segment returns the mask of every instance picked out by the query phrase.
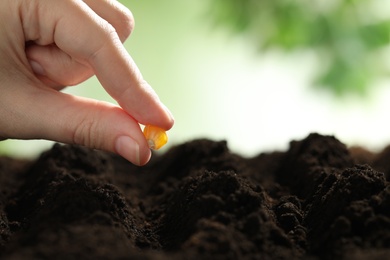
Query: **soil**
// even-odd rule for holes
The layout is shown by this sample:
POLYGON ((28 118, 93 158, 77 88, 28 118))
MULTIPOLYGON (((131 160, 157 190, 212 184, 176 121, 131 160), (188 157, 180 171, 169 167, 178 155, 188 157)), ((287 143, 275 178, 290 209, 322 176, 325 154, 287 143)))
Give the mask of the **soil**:
POLYGON ((231 153, 225 141, 197 140, 173 147, 164 154, 154 155, 152 160, 146 167, 136 167, 116 155, 72 145, 55 145, 36 160, 29 161, 4 157, 0 157, 0 258, 5 259, 371 259, 390 259, 390 146, 379 153, 371 153, 362 148, 348 148, 334 137, 311 134, 303 140, 291 142, 288 150, 260 154, 252 158, 247 158, 231 153))

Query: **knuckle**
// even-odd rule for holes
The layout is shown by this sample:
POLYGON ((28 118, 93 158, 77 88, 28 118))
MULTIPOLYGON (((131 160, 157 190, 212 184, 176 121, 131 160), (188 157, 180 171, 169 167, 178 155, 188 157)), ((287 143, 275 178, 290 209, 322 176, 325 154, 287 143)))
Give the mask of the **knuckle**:
POLYGON ((78 124, 76 124, 74 129, 73 132, 73 143, 81 145, 92 148, 100 148, 100 144, 98 143, 99 137, 98 124, 94 117, 92 117, 86 116, 81 119, 78 124))
POLYGON ((119 34, 122 41, 126 39, 131 33, 133 30, 135 25, 135 21, 133 15, 129 9, 125 8, 121 8, 121 9, 118 15, 118 18, 120 22, 120 28, 118 31, 119 34))
POLYGON ((117 35, 117 31, 115 27, 111 24, 108 22, 104 20, 102 20, 101 23, 101 28, 102 38, 108 40, 112 40, 117 35))
POLYGON ((93 46, 90 47, 89 51, 86 52, 84 59, 89 64, 93 61, 94 61, 96 57, 98 57, 100 53, 108 47, 117 44, 119 41, 120 43, 119 38, 117 32, 113 26, 107 22, 103 21, 98 31, 98 35, 97 39, 101 39, 98 41, 93 43, 93 46))
POLYGON ((75 126, 75 130, 72 132, 74 133, 73 138, 73 143, 86 146, 90 146, 92 141, 92 136, 93 122, 89 121, 91 120, 86 120, 75 126))

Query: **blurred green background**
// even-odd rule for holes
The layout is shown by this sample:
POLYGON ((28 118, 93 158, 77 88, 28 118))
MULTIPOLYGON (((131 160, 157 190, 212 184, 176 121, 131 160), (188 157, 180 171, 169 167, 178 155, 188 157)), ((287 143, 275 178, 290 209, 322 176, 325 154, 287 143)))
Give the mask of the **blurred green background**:
MULTIPOLYGON (((207 0, 122 1, 132 12, 136 22, 135 30, 125 44, 146 79, 173 113, 176 121, 174 128, 169 132, 169 145, 162 150, 191 139, 205 137, 217 140, 226 139, 233 151, 249 156, 266 150, 286 149, 290 140, 302 138, 314 131, 324 134, 333 134, 349 145, 361 144, 375 151, 390 143, 390 133, 387 128, 387 113, 390 109, 389 64, 390 2, 386 0, 261 0, 207 0)), ((28 141, 8 140, 0 143, 0 153, 13 156, 31 157, 50 147, 53 143, 46 141, 28 141)), ((103 90, 95 77, 78 86, 65 89, 69 93, 114 102, 103 90)))

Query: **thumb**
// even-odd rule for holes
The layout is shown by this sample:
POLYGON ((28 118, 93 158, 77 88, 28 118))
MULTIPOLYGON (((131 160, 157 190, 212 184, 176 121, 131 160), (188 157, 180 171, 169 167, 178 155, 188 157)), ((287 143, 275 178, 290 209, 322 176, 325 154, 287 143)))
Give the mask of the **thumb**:
POLYGON ((151 152, 139 125, 134 119, 121 108, 112 104, 100 101, 92 100, 70 96, 69 95, 57 92, 60 100, 63 100, 63 105, 58 106, 60 110, 57 116, 61 115, 57 124, 53 121, 47 122, 48 126, 55 128, 50 132, 55 134, 52 139, 68 143, 73 143, 117 153, 131 162, 140 166, 146 164, 149 160, 151 156, 151 152), (58 135, 57 127, 65 130, 64 134, 58 135))
POLYGON ((34 139, 46 139, 66 143, 79 144, 92 148, 104 150, 120 154, 120 155, 136 165, 143 165, 147 163, 151 156, 151 152, 143 135, 139 125, 134 119, 121 108, 109 103, 73 96, 47 88, 35 89, 40 92, 32 95, 29 90, 18 94, 19 105, 15 116, 8 121, 8 126, 11 133, 7 136, 11 138, 34 139), (33 95, 34 99, 30 99, 33 95))

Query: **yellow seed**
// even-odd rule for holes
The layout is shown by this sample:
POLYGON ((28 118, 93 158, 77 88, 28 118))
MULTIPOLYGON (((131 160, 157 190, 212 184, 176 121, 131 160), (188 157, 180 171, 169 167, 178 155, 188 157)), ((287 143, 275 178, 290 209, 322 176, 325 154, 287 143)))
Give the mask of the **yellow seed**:
POLYGON ((157 150, 159 149, 167 143, 168 139, 166 132, 162 129, 158 127, 150 125, 146 125, 143 131, 143 133, 148 143, 150 149, 157 150))

